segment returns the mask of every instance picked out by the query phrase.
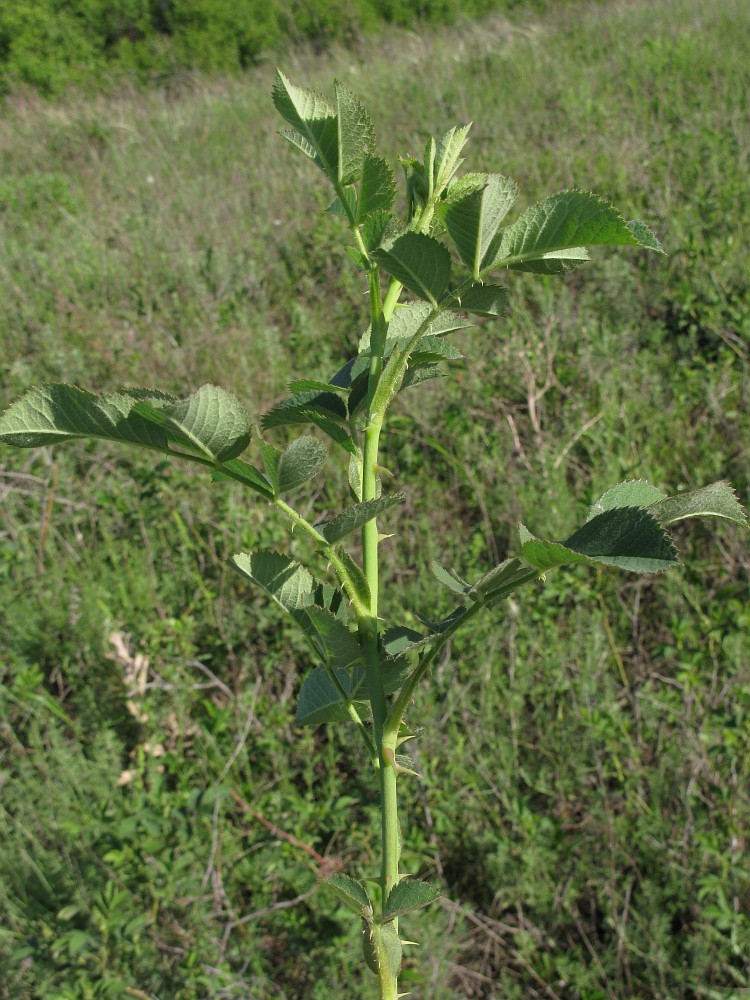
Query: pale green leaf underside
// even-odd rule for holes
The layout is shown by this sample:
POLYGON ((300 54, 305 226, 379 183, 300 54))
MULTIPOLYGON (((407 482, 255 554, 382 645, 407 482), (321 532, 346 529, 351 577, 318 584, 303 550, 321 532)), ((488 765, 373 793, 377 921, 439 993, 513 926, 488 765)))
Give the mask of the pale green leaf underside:
POLYGON ((383 496, 349 507, 330 521, 318 528, 329 543, 333 544, 361 527, 366 523, 392 507, 403 502, 405 497, 402 493, 390 496, 383 496))
POLYGON ((172 445, 188 449, 206 460, 219 463, 235 457, 245 449, 250 439, 250 425, 244 410, 236 397, 218 387, 206 385, 186 399, 178 400, 155 391, 140 389, 98 395, 69 385, 53 384, 30 389, 0 417, 0 441, 20 447, 37 447, 78 438, 94 438, 143 446, 173 453, 172 445))
POLYGON ((268 550, 262 550, 252 553, 237 553, 232 558, 232 563, 245 576, 262 589, 287 612, 292 612, 312 603, 312 595, 315 582, 308 570, 286 555, 268 550))
POLYGON ((455 126, 445 133, 438 141, 432 166, 433 178, 433 197, 439 197, 448 185, 462 162, 460 155, 472 124, 460 127, 455 126))
POLYGON ((250 429, 247 414, 238 399, 224 390, 212 385, 204 385, 188 398, 169 403, 158 400, 141 401, 135 405, 134 412, 153 422, 162 425, 170 441, 183 444, 211 460, 221 462, 235 458, 249 445, 250 429))
POLYGON ((747 526, 747 516, 730 484, 724 481, 720 481, 695 491, 664 498, 649 508, 661 525, 668 525, 687 518, 696 517, 717 517, 729 520, 742 526, 747 526))
POLYGON ((278 464, 277 477, 279 494, 283 494, 298 487, 312 478, 320 472, 325 464, 327 456, 327 450, 323 444, 316 439, 308 436, 302 436, 291 443, 282 453, 278 464))
POLYGON ((293 132, 282 134, 313 158, 334 184, 338 182, 338 151, 339 139, 335 109, 322 95, 295 86, 277 69, 272 96, 274 104, 281 115, 292 127, 293 132))
POLYGON ((372 909, 372 903, 363 884, 341 873, 337 873, 324 880, 321 884, 330 889, 342 901, 349 905, 355 912, 360 913, 364 909, 368 908, 372 909))
POLYGON ((471 588, 470 584, 453 571, 446 568, 436 561, 432 561, 430 567, 436 579, 450 590, 463 596, 469 592, 471 588))
MULTIPOLYGON (((426 320, 432 310, 427 302, 413 301, 398 306, 394 312, 388 327, 385 351, 385 357, 390 353, 395 343, 402 340, 410 340, 426 320)), ((475 323, 449 310, 444 310, 433 320, 425 330, 424 337, 431 337, 472 327, 475 323)), ((371 330, 369 326, 362 336, 358 348, 360 354, 369 351, 371 330)), ((364 360, 360 363, 363 371, 370 365, 364 360)), ((359 365, 355 362, 354 373, 358 371, 359 365)))
POLYGON ((373 256, 380 265, 410 290, 435 306, 446 288, 450 274, 451 263, 450 254, 446 247, 434 239, 423 234, 414 232, 406 232, 374 252, 373 256))
POLYGON ((720 481, 691 492, 670 496, 642 479, 621 483, 607 491, 589 510, 589 519, 608 509, 630 506, 646 508, 664 526, 692 517, 720 517, 742 525, 747 524, 747 517, 730 483, 720 481))
POLYGON ((441 894, 440 889, 432 884, 411 878, 404 878, 390 891, 384 911, 383 916, 389 919, 401 916, 409 912, 425 906, 437 899, 441 894))
POLYGON ((627 506, 646 507, 666 498, 666 494, 644 480, 630 480, 619 484, 606 491, 589 509, 588 520, 592 518, 606 510, 627 506))
MULTIPOLYGON (((325 667, 316 667, 306 678, 301 687, 296 710, 296 722, 300 725, 316 726, 328 722, 345 721, 348 717, 346 705, 325 667)), ((358 665, 351 670, 335 669, 335 675, 347 697, 353 703, 366 701, 367 697, 366 672, 364 666, 358 665)))

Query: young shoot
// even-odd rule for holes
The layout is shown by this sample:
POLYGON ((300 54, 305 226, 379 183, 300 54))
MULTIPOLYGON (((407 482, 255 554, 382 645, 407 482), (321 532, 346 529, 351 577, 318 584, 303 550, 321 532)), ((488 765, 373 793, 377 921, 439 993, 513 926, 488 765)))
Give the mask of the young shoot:
POLYGON ((260 550, 235 554, 232 565, 297 624, 309 644, 312 668, 300 687, 296 718, 300 725, 340 724, 352 727, 362 740, 380 797, 379 871, 330 875, 325 884, 362 924, 363 957, 373 974, 373 997, 397 1000, 402 956, 401 919, 437 899, 439 887, 400 871, 399 782, 419 780, 401 745, 412 734, 405 720, 416 686, 430 683, 431 669, 446 644, 478 616, 523 589, 542 600, 539 581, 557 567, 576 563, 650 574, 676 567, 679 558, 669 528, 687 518, 720 518, 745 526, 746 516, 729 484, 720 481, 674 497, 639 478, 613 486, 590 507, 585 522, 562 541, 535 534, 521 524, 516 550, 473 582, 464 578, 464 570, 432 566, 438 581, 451 592, 456 608, 440 621, 419 616, 419 631, 381 616, 379 546, 392 509, 403 501, 408 486, 379 477, 381 442, 400 392, 451 372, 444 363, 462 357, 452 335, 485 318, 488 336, 513 335, 502 318, 508 298, 500 277, 509 270, 536 275, 564 275, 588 261, 590 247, 609 246, 635 252, 663 253, 655 234, 641 221, 626 222, 615 208, 593 194, 571 189, 557 193, 511 217, 518 192, 515 182, 502 174, 464 171, 463 154, 471 126, 457 125, 427 143, 422 157, 404 157, 405 192, 399 197, 395 170, 376 151, 375 130, 366 109, 347 87, 336 81, 331 99, 295 85, 278 72, 272 99, 285 125, 282 135, 331 191, 330 211, 339 217, 351 260, 369 297, 369 327, 352 333, 352 352, 335 372, 319 379, 299 378, 290 384, 290 395, 261 418, 262 436, 254 440, 244 402, 210 383, 181 398, 143 387, 102 394, 60 383, 32 388, 0 416, 0 440, 14 447, 35 448, 84 437, 114 441, 200 465, 215 479, 239 482, 307 541, 309 557, 304 564, 281 552, 260 550), (330 461, 347 463, 351 496, 342 497, 339 514, 321 523, 300 513, 310 508, 303 489, 330 461), (301 425, 308 430, 283 448, 272 444, 275 428, 301 425))

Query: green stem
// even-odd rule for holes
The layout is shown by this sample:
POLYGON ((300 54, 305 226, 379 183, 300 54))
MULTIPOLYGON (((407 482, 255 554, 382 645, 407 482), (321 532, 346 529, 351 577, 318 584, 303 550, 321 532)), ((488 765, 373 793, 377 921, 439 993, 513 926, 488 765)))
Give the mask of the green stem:
MULTIPOLYGON (((389 711, 384 689, 378 635, 378 600, 379 580, 378 549, 379 539, 376 519, 372 519, 362 527, 363 568, 370 590, 370 605, 366 614, 359 618, 360 635, 365 652, 368 687, 373 717, 373 732, 376 745, 381 804, 381 899, 384 908, 389 893, 399 878, 398 868, 400 849, 398 825, 397 778, 395 767, 395 739, 384 734, 384 727, 389 711)), ((362 502, 375 498, 378 492, 378 463, 379 441, 385 413, 374 405, 383 365, 388 319, 384 314, 381 298, 378 269, 374 267, 369 272, 371 319, 371 356, 368 386, 367 419, 364 434, 362 483, 362 502)), ((395 1000, 398 990, 396 974, 387 962, 379 962, 380 1000, 395 1000)), ((389 314, 394 310, 400 289, 391 284, 387 296, 389 314)))

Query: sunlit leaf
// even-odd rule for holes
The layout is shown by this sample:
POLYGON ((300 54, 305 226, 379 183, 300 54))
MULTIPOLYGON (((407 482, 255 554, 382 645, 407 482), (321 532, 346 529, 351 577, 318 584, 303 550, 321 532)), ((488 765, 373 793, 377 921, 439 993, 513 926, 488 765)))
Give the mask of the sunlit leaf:
POLYGON ((335 109, 322 95, 295 86, 277 69, 272 95, 274 105, 281 115, 292 127, 292 132, 285 132, 281 134, 312 158, 334 184, 338 184, 338 155, 339 139, 335 109))
POLYGON ((459 200, 452 198, 443 215, 445 225, 458 250, 462 261, 477 280, 484 264, 487 253, 500 224, 512 205, 517 195, 517 186, 513 181, 499 174, 486 174, 483 186, 471 192, 459 200))
POLYGON ((36 447, 78 438, 94 438, 143 446, 167 452, 177 446, 188 459, 185 449, 206 460, 218 463, 235 457, 245 449, 250 439, 249 421, 241 404, 233 395, 212 385, 206 385, 187 398, 180 400, 152 390, 140 389, 98 395, 69 385, 51 384, 31 389, 0 416, 0 441, 20 447, 36 447))
POLYGON ((593 245, 632 245, 654 250, 661 249, 653 234, 642 224, 626 224, 616 209, 596 196, 581 191, 565 191, 548 198, 526 210, 515 223, 498 233, 483 263, 484 268, 507 267, 538 270, 540 261, 548 261, 547 266, 565 268, 583 260, 584 248, 593 245))
POLYGON ((648 507, 666 497, 665 493, 643 480, 629 480, 615 486, 608 490, 589 508, 588 519, 592 518, 606 510, 615 508, 632 506, 641 507, 648 507))
POLYGON ((354 94, 343 84, 336 82, 334 86, 335 93, 338 135, 338 180, 341 185, 349 185, 358 180, 362 173, 365 156, 372 153, 375 142, 374 128, 368 113, 354 94))
POLYGON ((435 306, 445 290, 449 279, 451 263, 450 255, 446 247, 431 237, 415 232, 405 232, 375 251, 373 256, 380 265, 412 291, 435 306))

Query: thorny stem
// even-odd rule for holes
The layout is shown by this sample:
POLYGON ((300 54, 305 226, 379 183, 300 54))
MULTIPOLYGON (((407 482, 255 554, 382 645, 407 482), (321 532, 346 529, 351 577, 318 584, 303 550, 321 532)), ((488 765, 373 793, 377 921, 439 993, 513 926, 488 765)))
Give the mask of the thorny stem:
MULTIPOLYGON (((378 547, 379 539, 376 519, 372 519, 362 527, 363 568, 370 590, 370 604, 366 614, 359 616, 359 630, 365 652, 368 688, 372 710, 381 800, 381 904, 384 909, 390 891, 397 883, 400 848, 398 827, 397 778, 395 767, 395 738, 385 735, 384 729, 388 708, 383 681, 378 634, 378 547)), ((378 408, 375 404, 377 389, 382 372, 388 321, 394 309, 400 290, 398 283, 392 283, 386 297, 388 316, 384 312, 381 297, 378 268, 372 267, 369 272, 369 283, 371 318, 371 353, 367 405, 367 420, 364 432, 362 483, 362 502, 372 499, 378 495, 378 459, 379 441, 386 407, 378 408)), ((397 978, 387 962, 378 962, 381 1000, 394 1000, 397 996, 397 978)))

